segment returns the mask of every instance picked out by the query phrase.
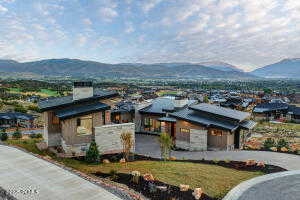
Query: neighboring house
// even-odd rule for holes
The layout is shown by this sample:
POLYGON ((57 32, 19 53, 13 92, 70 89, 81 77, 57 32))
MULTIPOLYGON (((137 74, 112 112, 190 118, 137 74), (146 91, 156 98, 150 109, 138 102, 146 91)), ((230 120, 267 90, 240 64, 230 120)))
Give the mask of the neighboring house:
MULTIPOLYGON (((161 124, 162 122, 166 123, 166 128, 172 132, 172 135, 175 129, 175 127, 172 119, 168 117, 170 113, 174 112, 190 105, 196 102, 195 100, 180 99, 162 98, 155 98, 150 105, 139 110, 141 124, 140 132, 154 134, 158 134, 162 132, 161 128, 161 124)), ((165 132, 165 130, 162 131, 165 132)))
POLYGON ((176 119, 176 130, 174 135, 176 147, 189 150, 206 150, 210 149, 214 150, 217 149, 228 150, 239 149, 245 140, 246 131, 252 130, 256 124, 254 121, 248 120, 250 113, 238 111, 209 104, 203 103, 202 104, 194 105, 188 107, 182 110, 170 114, 171 118, 176 119))
POLYGON ((253 115, 254 119, 258 120, 260 119, 268 121, 273 120, 288 120, 293 121, 297 123, 300 123, 300 107, 296 107, 295 105, 291 105, 284 103, 274 103, 270 102, 272 103, 264 103, 258 104, 254 107, 253 111, 253 115))
POLYGON ((115 106, 116 107, 111 110, 111 120, 112 122, 117 124, 124 123, 134 122, 135 112, 135 105, 131 102, 120 102, 115 105, 115 106))
POLYGON ((249 104, 243 102, 242 98, 238 97, 231 97, 227 99, 226 102, 222 102, 219 104, 223 107, 234 109, 241 110, 246 108, 249 104))
POLYGON ((97 91, 93 89, 92 82, 75 82, 73 88, 73 95, 44 100, 39 102, 39 107, 43 113, 44 123, 44 139, 48 147, 62 147, 65 154, 84 155, 92 140, 95 140, 101 153, 117 152, 122 150, 122 146, 120 140, 120 135, 123 131, 134 133, 134 124, 132 123, 113 125, 111 122, 111 108, 118 99, 118 93, 106 91, 97 91))
POLYGON ((258 120, 261 119, 269 121, 269 120, 273 120, 285 118, 288 111, 289 105, 285 103, 260 103, 255 106, 253 110, 253 115, 254 119, 258 120))
POLYGON ((16 126, 27 128, 32 128, 34 125, 34 121, 35 117, 32 115, 23 113, 15 112, 8 112, 6 113, 0 113, 0 127, 10 128, 13 127, 18 127, 16 126))

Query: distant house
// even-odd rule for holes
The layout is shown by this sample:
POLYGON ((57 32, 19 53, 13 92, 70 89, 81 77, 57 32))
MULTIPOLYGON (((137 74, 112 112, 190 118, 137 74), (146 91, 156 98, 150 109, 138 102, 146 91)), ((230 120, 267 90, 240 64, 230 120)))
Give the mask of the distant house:
POLYGON ((118 93, 107 91, 102 91, 94 90, 93 87, 92 82, 75 82, 73 88, 73 95, 43 100, 38 103, 39 107, 43 113, 44 123, 44 139, 48 147, 61 147, 66 155, 70 156, 70 154, 80 155, 84 155, 92 140, 95 140, 99 147, 99 151, 102 153, 121 152, 122 147, 120 140, 120 134, 123 132, 129 132, 134 133, 134 124, 132 123, 120 124, 116 125, 111 122, 111 110, 115 102, 117 102, 119 97, 118 93))
POLYGON ((290 105, 286 103, 278 102, 273 102, 269 103, 264 103, 258 104, 254 107, 253 112, 253 117, 258 120, 260 119, 268 121, 273 120, 289 120, 294 121, 298 123, 300 123, 300 107, 298 107, 294 105, 290 105))
POLYGON ((255 119, 260 119, 269 120, 274 120, 278 119, 285 118, 288 111, 289 105, 285 103, 260 103, 255 106, 253 110, 253 115, 255 119))
POLYGON ((124 123, 134 122, 135 112, 135 105, 131 102, 120 102, 115 105, 115 106, 111 111, 111 120, 112 122, 117 124, 124 123))
POLYGON ((17 126, 27 128, 31 128, 34 126, 34 122, 35 116, 28 114, 16 112, 8 112, 6 113, 0 113, 0 127, 6 128, 17 127, 17 126))
POLYGON ((170 114, 171 118, 176 119, 176 131, 174 135, 176 147, 184 149, 193 150, 221 149, 226 150, 231 150, 240 148, 245 138, 245 133, 253 128, 256 124, 254 121, 248 120, 250 113, 238 111, 209 104, 203 103, 202 104, 194 105, 188 107, 182 110, 170 114))

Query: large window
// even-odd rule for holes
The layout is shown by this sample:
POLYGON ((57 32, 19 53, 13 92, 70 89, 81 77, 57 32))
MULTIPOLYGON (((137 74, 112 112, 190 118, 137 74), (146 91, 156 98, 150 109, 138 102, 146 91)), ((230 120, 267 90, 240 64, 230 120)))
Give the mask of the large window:
POLYGON ((180 128, 180 132, 183 133, 190 133, 190 129, 182 128, 180 128))
POLYGON ((148 128, 150 128, 153 124, 153 119, 149 118, 145 118, 144 121, 144 126, 148 128))
POLYGON ((77 134, 79 135, 92 134, 92 115, 85 115, 87 116, 83 116, 79 118, 78 117, 76 123, 77 125, 77 134))
POLYGON ((222 130, 221 130, 213 129, 215 130, 211 130, 211 135, 216 136, 222 136, 223 134, 222 130))

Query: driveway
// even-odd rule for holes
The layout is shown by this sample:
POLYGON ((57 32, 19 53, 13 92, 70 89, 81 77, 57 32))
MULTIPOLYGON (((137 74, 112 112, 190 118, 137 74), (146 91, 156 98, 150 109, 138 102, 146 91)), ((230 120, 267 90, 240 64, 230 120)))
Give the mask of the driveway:
POLYGON ((55 165, 12 147, 0 145, 0 187, 11 194, 19 200, 64 200, 69 199, 76 200, 80 200, 84 199, 89 200, 95 199, 112 200, 120 200, 122 199, 101 187, 94 184, 78 176, 55 165))
POLYGON ((300 169, 295 171, 291 171, 266 175, 254 178, 247 181, 243 182, 231 190, 226 196, 223 200, 265 200, 299 200, 300 194, 300 169))
MULTIPOLYGON (((196 160, 203 159, 211 160, 216 159, 221 160, 230 159, 228 160, 244 161, 248 159, 253 159, 259 161, 263 161, 270 164, 282 167, 289 170, 300 170, 300 155, 293 155, 289 154, 272 152, 256 151, 240 151, 198 151, 194 152, 182 151, 172 151, 171 155, 176 157, 178 159, 192 159, 196 160)), ((147 155, 153 157, 160 158, 160 147, 158 141, 157 143, 158 137, 156 136, 146 135, 140 134, 136 134, 136 153, 141 154, 147 155)))

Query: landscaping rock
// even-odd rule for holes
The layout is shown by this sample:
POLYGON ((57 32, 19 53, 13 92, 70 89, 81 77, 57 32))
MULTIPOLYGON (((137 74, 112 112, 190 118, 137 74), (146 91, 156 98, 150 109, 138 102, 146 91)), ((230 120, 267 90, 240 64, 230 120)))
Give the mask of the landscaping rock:
POLYGON ((180 191, 188 191, 189 189, 189 185, 180 184, 179 187, 180 187, 180 191))
POLYGON ((203 193, 202 189, 200 188, 195 188, 193 193, 192 193, 196 200, 199 200, 201 197, 203 193))

